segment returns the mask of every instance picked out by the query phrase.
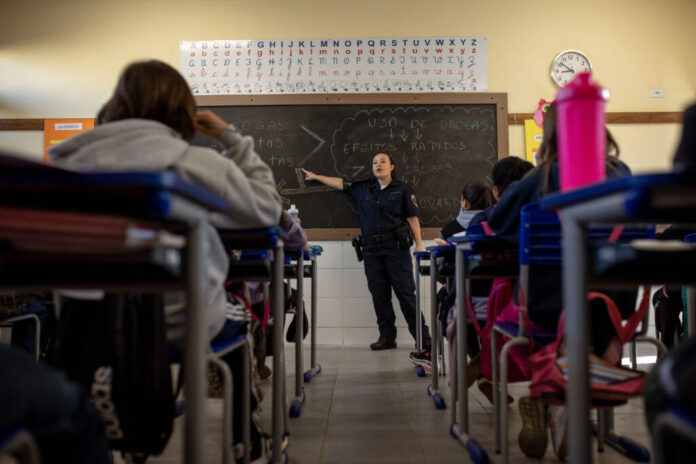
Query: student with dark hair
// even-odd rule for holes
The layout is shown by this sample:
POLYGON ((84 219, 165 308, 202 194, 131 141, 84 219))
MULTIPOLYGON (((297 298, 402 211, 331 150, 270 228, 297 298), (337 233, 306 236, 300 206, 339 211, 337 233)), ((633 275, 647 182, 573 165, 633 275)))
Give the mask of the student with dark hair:
POLYGON ((460 210, 456 219, 445 225, 440 232, 440 239, 439 244, 444 244, 442 241, 455 234, 464 231, 474 217, 483 210, 490 207, 495 203, 495 199, 492 187, 486 180, 472 180, 463 188, 460 200, 460 210))
MULTIPOLYGON (((513 156, 509 156, 497 161, 492 170, 493 189, 496 200, 494 203, 499 199, 511 184, 522 179, 526 174, 534 168, 533 164, 520 158, 513 156)), ((471 220, 470 224, 478 224, 487 220, 495 206, 495 203, 476 215, 471 220)))
MULTIPOLYGON (((508 156, 496 162, 492 170, 493 185, 492 190, 494 196, 489 206, 478 212, 470 221, 468 225, 472 225, 487 221, 488 217, 495 206, 496 199, 500 197, 510 184, 523 178, 529 170, 534 169, 532 164, 518 157, 508 156)), ((483 377, 482 373, 480 353, 481 349, 478 336, 472 324, 468 324, 467 349, 471 360, 467 366, 467 388, 477 382, 478 387, 484 395, 492 404, 493 398, 492 383, 483 377)), ((484 279, 474 279, 471 283, 471 302, 477 317, 480 327, 484 327, 486 322, 488 299, 492 286, 492 280, 484 279)), ((446 332, 451 348, 456 334, 456 312, 453 307, 456 296, 456 292, 452 289, 445 302, 445 306, 450 308, 446 323, 446 332)), ((512 402, 512 397, 508 397, 508 402, 512 402)))
POLYGON ((325 176, 303 169, 307 180, 315 180, 351 195, 357 202, 363 239, 364 268, 376 315, 379 329, 379 339, 370 345, 371 350, 396 349, 396 331, 394 310, 391 301, 392 288, 397 298, 411 334, 416 338, 416 317, 420 317, 423 323, 423 345, 429 353, 430 337, 422 315, 417 313, 412 260, 410 247, 414 241, 417 252, 423 249, 415 194, 409 186, 395 178, 395 167, 391 154, 379 153, 373 157, 372 168, 373 178, 364 181, 348 182, 338 177, 325 176))
MULTIPOLYGON (((159 171, 172 170, 189 182, 202 186, 225 200, 227 208, 224 215, 225 227, 242 229, 277 225, 281 216, 281 204, 272 172, 255 151, 252 137, 240 134, 237 130, 210 111, 197 112, 194 98, 184 78, 172 67, 160 61, 150 60, 132 63, 122 72, 112 96, 98 114, 97 125, 94 129, 71 138, 49 150, 49 154, 56 165, 82 171, 107 170, 159 171), (197 132, 219 139, 225 149, 221 154, 209 147, 192 146, 189 142, 197 132)), ((214 227, 208 226, 206 233, 206 275, 200 277, 206 280, 207 322, 210 338, 232 335, 247 329, 235 306, 223 289, 229 264, 228 255, 214 227)), ((235 413, 235 443, 241 440, 241 415, 235 413)), ((232 368, 238 368, 234 352, 224 358, 232 368)), ((252 426, 252 439, 260 438, 254 432, 252 426)), ((241 412, 241 408, 235 407, 234 412, 241 412)), ((234 387, 235 394, 242 389, 234 387)), ((259 452, 260 445, 252 453, 259 452)))
MULTIPOLYGON (((510 185, 491 212, 487 223, 498 236, 512 243, 519 244, 520 213, 524 205, 538 200, 545 195, 559 190, 558 140, 555 105, 551 104, 544 118, 542 143, 537 154, 541 164, 521 180, 510 185)), ((556 334, 557 325, 562 311, 561 274, 558 269, 540 266, 531 268, 528 292, 527 309, 534 329, 556 334)), ((519 437, 520 448, 529 457, 540 458, 544 453, 547 443, 544 406, 525 397, 520 399, 519 406, 524 425, 519 437)), ((593 352, 608 359, 617 357, 616 348, 621 345, 611 342, 617 338, 603 302, 597 298, 590 307, 593 324, 592 337, 593 352)), ((560 460, 564 458, 567 451, 565 435, 566 409, 558 406, 551 414, 553 448, 560 460)), ((628 167, 618 159, 619 147, 607 128, 606 133, 606 171, 608 178, 630 174, 628 167)), ((611 294, 625 319, 635 309, 636 292, 619 292, 611 294)), ((517 298, 519 292, 515 291, 513 297, 516 304, 520 303, 517 298)))

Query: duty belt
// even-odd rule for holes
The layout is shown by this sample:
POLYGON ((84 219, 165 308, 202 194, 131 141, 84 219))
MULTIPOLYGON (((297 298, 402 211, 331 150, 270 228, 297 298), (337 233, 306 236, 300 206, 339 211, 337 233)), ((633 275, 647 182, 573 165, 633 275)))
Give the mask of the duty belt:
POLYGON ((396 241, 397 237, 395 231, 391 231, 383 234, 376 234, 369 237, 363 238, 363 245, 370 245, 396 241))

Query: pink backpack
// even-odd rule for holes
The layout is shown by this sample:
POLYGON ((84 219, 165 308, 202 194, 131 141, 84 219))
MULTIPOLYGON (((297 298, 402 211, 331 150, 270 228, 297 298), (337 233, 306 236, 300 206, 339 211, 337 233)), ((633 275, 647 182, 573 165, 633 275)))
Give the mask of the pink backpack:
MULTIPOLYGON (((566 381, 560 368, 557 363, 559 356, 559 348, 564 344, 565 311, 561 316, 558 326, 556 341, 546 346, 534 353, 528 358, 531 374, 530 395, 534 398, 540 398, 550 402, 563 402, 565 397, 566 381)), ((588 299, 602 299, 605 303, 611 321, 622 346, 631 339, 648 308, 650 292, 646 289, 638 309, 627 319, 626 324, 622 324, 622 317, 616 305, 611 298, 604 294, 596 292, 588 292, 588 299)), ((642 393, 645 377, 641 373, 637 377, 609 384, 590 382, 591 399, 596 402, 621 402, 642 393)))
MULTIPOLYGON (((487 379, 492 380, 491 363, 491 336, 493 336, 493 327, 496 322, 511 322, 517 324, 519 320, 520 308, 513 300, 516 279, 506 278, 495 278, 493 283, 487 307, 487 316, 485 326, 481 327, 476 318, 470 301, 467 301, 467 308, 472 323, 481 341, 482 346, 481 353, 481 363, 482 373, 487 379)), ((530 371, 527 359, 529 354, 534 348, 534 341, 530 336, 530 343, 529 347, 519 346, 514 348, 509 352, 513 362, 508 362, 508 381, 512 382, 517 381, 530 380, 530 371)), ((497 357, 499 360, 501 347, 510 339, 496 332, 497 357)), ((529 320, 527 313, 523 311, 522 313, 527 327, 532 331, 540 330, 529 320)))

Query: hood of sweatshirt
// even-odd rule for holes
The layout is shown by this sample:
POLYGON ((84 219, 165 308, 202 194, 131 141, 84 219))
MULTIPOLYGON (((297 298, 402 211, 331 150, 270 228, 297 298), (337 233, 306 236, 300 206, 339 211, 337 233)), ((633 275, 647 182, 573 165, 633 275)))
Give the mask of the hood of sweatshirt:
POLYGON ((56 165, 80 171, 138 170, 145 171, 155 171, 167 169, 183 157, 189 146, 174 130, 159 122, 141 119, 128 119, 103 124, 69 139, 49 149, 48 155, 56 165))

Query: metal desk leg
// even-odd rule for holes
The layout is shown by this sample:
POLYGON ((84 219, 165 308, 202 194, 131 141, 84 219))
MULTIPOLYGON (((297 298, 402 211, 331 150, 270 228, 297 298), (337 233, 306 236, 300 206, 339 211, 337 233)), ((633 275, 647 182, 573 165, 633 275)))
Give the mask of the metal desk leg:
POLYGON ((417 257, 415 260, 415 272, 416 294, 416 347, 416 351, 421 351, 422 347, 422 324, 421 297, 420 266, 420 261, 417 257))
POLYGON ((456 321, 457 331, 455 343, 456 355, 455 381, 456 389, 456 407, 454 403, 450 406, 458 412, 452 416, 458 419, 451 424, 450 434, 457 439, 466 447, 471 459, 475 463, 489 463, 489 458, 484 448, 469 435, 468 410, 468 393, 466 383, 467 353, 468 349, 467 314, 465 307, 465 303, 469 297, 469 290, 466 283, 465 250, 457 249, 455 256, 456 271, 455 282, 457 295, 456 304, 456 321))
POLYGON ((696 334, 696 286, 688 286, 687 289, 687 312, 688 336, 690 337, 696 334))
POLYGON ((299 417, 301 413, 301 409, 305 396, 303 388, 303 337, 304 303, 303 296, 304 266, 304 257, 301 251, 297 261, 296 269, 297 297, 297 307, 295 317, 296 324, 295 351, 295 395, 290 408, 289 414, 291 418, 299 417))
POLYGON ((567 394, 567 402, 569 417, 569 440, 570 462, 577 464, 591 462, 590 429, 590 402, 587 349, 589 336, 589 314, 586 308, 586 245, 583 227, 565 216, 563 223, 563 269, 562 273, 563 283, 563 300, 566 311, 566 323, 565 338, 567 342, 566 353, 568 361, 569 375, 567 394))
POLYGON ((317 263, 316 256, 311 256, 311 336, 311 365, 310 369, 304 373, 304 382, 310 382, 314 376, 320 373, 322 369, 320 365, 316 362, 317 327, 317 263))
POLYGON ((206 428, 206 366, 207 336, 204 280, 200 279, 205 273, 203 258, 204 243, 206 231, 204 221, 193 223, 188 235, 186 278, 187 300, 187 323, 185 339, 184 366, 186 381, 184 385, 184 394, 186 399, 185 432, 184 448, 185 462, 191 464, 205 462, 204 432, 206 428))
POLYGON ((284 462, 282 447, 285 431, 285 381, 283 332, 284 328, 284 294, 283 290, 284 268, 284 259, 283 244, 281 240, 274 249, 273 278, 272 282, 273 290, 273 312, 274 316, 273 335, 273 362, 272 429, 273 437, 272 460, 274 464, 280 464, 284 462))
POLYGON ((430 255, 431 303, 431 360, 432 384, 428 386, 428 394, 433 397, 434 404, 437 409, 445 409, 446 405, 439 391, 438 380, 439 382, 438 361, 438 354, 440 333, 438 332, 437 303, 437 278, 438 278, 435 252, 430 255))

